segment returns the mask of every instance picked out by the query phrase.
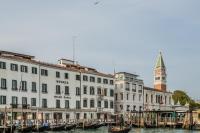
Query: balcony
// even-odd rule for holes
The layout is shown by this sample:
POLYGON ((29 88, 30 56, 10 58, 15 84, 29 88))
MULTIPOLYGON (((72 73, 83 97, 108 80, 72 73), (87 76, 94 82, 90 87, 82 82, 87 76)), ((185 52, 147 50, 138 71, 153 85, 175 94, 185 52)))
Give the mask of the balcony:
POLYGON ((103 108, 99 107, 97 108, 97 112, 103 112, 103 108))

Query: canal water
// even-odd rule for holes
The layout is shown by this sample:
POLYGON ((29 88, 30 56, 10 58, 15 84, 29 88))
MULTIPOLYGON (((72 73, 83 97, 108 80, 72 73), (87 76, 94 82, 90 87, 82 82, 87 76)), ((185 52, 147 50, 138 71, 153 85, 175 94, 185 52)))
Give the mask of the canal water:
MULTIPOLYGON (((191 131, 187 130, 171 129, 164 129, 160 128, 154 129, 148 129, 138 128, 134 128, 128 133, 200 133, 200 131, 191 131)), ((105 127, 100 128, 95 130, 85 130, 77 129, 73 131, 65 131, 54 132, 50 131, 45 133, 108 133, 107 128, 105 127)))

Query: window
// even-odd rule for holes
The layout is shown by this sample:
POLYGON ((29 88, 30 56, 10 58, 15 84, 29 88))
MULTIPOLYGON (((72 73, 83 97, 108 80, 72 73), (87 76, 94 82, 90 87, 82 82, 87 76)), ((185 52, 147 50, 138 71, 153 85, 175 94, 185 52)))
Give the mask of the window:
POLYGON ((87 107, 87 99, 84 99, 83 102, 83 107, 87 107))
POLYGON ((112 101, 110 101, 110 108, 113 109, 114 107, 114 102, 112 101))
POLYGON ((101 88, 97 88, 97 94, 100 95, 101 95, 101 88))
POLYGON ((23 91, 27 91, 27 82, 25 81, 21 81, 21 90, 23 91))
POLYGON ((6 79, 2 78, 1 79, 1 89, 7 89, 7 83, 6 79))
POLYGON ((110 97, 113 97, 114 95, 114 90, 112 89, 110 89, 110 97))
POLYGON ((146 104, 148 101, 148 94, 146 94, 146 104))
POLYGON ((56 108, 60 108, 60 100, 56 100, 56 108))
POLYGON ((171 104, 171 97, 169 97, 169 104, 171 104))
POLYGON ((90 77, 90 82, 95 82, 95 77, 90 76, 92 77, 90 77))
POLYGON ((88 76, 84 75, 83 76, 83 81, 88 81, 88 76))
POLYGON ((104 96, 107 96, 107 89, 105 87, 104 92, 104 96))
POLYGON ((97 78, 97 82, 100 83, 101 83, 101 78, 97 78))
POLYGON ((80 109, 80 101, 76 101, 76 109, 80 109))
POLYGON ((88 114, 84 113, 84 119, 87 119, 87 115, 88 114))
POLYGON ((76 75, 76 80, 80 80, 80 75, 76 75))
POLYGON ((95 90, 93 86, 91 86, 90 89, 90 95, 94 95, 95 94, 95 90))
POLYGON ((127 100, 129 100, 129 94, 127 94, 127 100))
POLYGON ((11 67, 11 71, 18 71, 18 65, 16 64, 11 64, 10 67, 11 67))
POLYGON ((6 63, 4 62, 0 62, 0 69, 6 69, 6 63))
POLYGON ((37 92, 36 86, 36 82, 32 82, 32 92, 37 92))
POLYGON ((132 91, 135 92, 136 92, 136 84, 132 84, 132 91))
POLYGON ((17 80, 12 80, 12 90, 17 90, 17 80))
POLYGON ((90 108, 94 108, 95 107, 93 98, 91 101, 90 99, 90 108))
POLYGON ((87 86, 83 86, 83 94, 87 94, 87 86))
POLYGON ((133 94, 133 101, 135 101, 135 94, 133 94))
POLYGON ((118 98, 118 94, 115 94, 115 99, 117 102, 118 98))
POLYGON ((108 108, 108 101, 104 101, 104 108, 108 108))
POLYGON ((23 65, 21 65, 21 72, 23 72, 27 73, 28 71, 28 67, 23 65))
POLYGON ((155 80, 160 80, 160 77, 155 77, 155 80))
POLYGON ((65 86, 65 95, 69 95, 69 86, 65 86))
POLYGON ((151 103, 153 103, 153 94, 151 94, 151 103))
POLYGON ((60 78, 60 72, 56 72, 56 78, 60 78))
POLYGON ((103 83, 106 84, 108 84, 108 79, 103 79, 103 83))
POLYGON ((125 87, 126 90, 129 91, 130 91, 130 83, 128 82, 126 82, 125 87))
POLYGON ((32 67, 32 74, 37 74, 37 68, 36 67, 32 67))
POLYGON ((0 99, 0 105, 5 105, 6 103, 6 96, 2 96, 1 94, 0 99))
POLYGON ((98 107, 101 108, 101 101, 98 101, 98 107))
POLYGON ((130 106, 131 105, 127 105, 126 111, 130 111, 130 108, 129 110, 130 106))
POLYGON ((44 76, 48 76, 48 70, 42 69, 41 70, 41 75, 44 76))
POLYGON ((80 89, 79 87, 76 87, 76 95, 79 96, 81 94, 80 89))
POLYGON ((12 96, 12 104, 14 105, 18 105, 18 98, 16 96, 12 96))
POLYGON ((67 109, 71 108, 69 106, 69 100, 65 100, 65 108, 67 109))
POLYGON ((47 99, 42 99, 42 108, 47 108, 47 99))
POLYGON ((27 97, 22 97, 22 105, 27 105, 27 97))
POLYGON ((61 92, 60 85, 56 85, 56 94, 61 94, 61 92))
POLYGON ((68 73, 63 74, 65 75, 65 79, 68 79, 69 77, 68 73))
POLYGON ((47 88, 47 84, 42 84, 42 92, 44 93, 48 93, 47 88))
POLYGON ((167 104, 167 96, 165 96, 165 104, 167 104))
POLYGON ((120 93, 121 99, 122 101, 123 99, 123 93, 120 93))
POLYGON ((36 106, 36 98, 31 98, 31 106, 36 106))
POLYGON ((110 85, 113 85, 113 80, 110 80, 110 85))

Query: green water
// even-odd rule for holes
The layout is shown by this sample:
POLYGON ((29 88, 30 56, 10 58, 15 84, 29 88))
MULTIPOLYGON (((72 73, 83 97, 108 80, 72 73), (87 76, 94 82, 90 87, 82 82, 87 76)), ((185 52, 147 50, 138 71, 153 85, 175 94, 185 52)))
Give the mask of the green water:
MULTIPOLYGON (((171 129, 146 129, 134 128, 128 133, 200 133, 200 131, 191 131, 187 130, 171 129)), ((94 130, 82 130, 78 129, 73 131, 65 131, 54 132, 50 131, 45 133, 108 133, 108 132, 106 127, 104 127, 94 130)))

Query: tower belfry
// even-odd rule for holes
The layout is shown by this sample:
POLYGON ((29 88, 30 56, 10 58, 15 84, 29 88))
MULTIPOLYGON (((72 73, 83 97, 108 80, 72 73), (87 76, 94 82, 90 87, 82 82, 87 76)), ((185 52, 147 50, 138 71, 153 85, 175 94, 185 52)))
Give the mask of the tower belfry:
POLYGON ((154 70, 154 87, 156 90, 163 91, 165 92, 167 87, 166 84, 167 82, 166 77, 167 79, 166 69, 162 55, 162 53, 160 52, 158 57, 156 63, 154 70))

